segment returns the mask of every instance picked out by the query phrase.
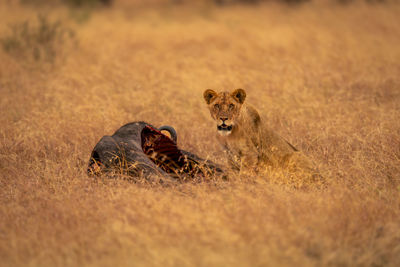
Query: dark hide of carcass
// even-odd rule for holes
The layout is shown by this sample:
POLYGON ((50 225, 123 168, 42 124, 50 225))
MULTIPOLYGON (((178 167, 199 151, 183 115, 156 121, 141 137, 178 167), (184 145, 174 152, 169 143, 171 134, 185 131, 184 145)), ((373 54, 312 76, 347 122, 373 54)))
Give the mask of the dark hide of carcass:
POLYGON ((121 174, 127 175, 131 177, 143 177, 152 179, 155 177, 163 177, 184 180, 199 178, 209 176, 215 174, 223 174, 223 170, 215 164, 187 151, 181 150, 177 147, 177 136, 175 130, 169 126, 163 126, 158 129, 151 125, 145 122, 134 122, 124 125, 111 136, 103 136, 94 148, 92 152, 87 171, 89 175, 96 175, 104 173, 121 174), (161 132, 162 130, 166 130, 170 133, 171 138, 161 132))

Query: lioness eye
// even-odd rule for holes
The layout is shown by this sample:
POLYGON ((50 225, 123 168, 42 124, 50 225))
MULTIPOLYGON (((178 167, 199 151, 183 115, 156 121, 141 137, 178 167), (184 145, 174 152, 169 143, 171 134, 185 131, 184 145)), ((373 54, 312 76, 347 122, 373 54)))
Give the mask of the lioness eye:
POLYGON ((229 106, 229 110, 230 108, 231 110, 234 108, 234 104, 230 104, 229 106))
POLYGON ((214 107, 215 109, 219 109, 220 105, 219 107, 219 104, 215 104, 214 107))

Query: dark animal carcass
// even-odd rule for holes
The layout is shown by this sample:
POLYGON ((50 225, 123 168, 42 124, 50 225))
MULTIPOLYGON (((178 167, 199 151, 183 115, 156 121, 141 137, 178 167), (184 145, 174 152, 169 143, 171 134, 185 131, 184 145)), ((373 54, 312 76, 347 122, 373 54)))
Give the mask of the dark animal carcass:
POLYGON ((222 169, 214 163, 203 159, 187 151, 181 150, 177 147, 177 135, 175 130, 169 126, 163 126, 158 129, 151 125, 145 122, 134 122, 124 125, 111 136, 103 136, 94 148, 92 152, 87 171, 89 175, 95 175, 104 173, 123 174, 133 177, 143 177, 152 179, 155 177, 173 178, 181 180, 185 180, 223 173, 222 169), (171 138, 160 131, 167 130, 171 134, 171 138))

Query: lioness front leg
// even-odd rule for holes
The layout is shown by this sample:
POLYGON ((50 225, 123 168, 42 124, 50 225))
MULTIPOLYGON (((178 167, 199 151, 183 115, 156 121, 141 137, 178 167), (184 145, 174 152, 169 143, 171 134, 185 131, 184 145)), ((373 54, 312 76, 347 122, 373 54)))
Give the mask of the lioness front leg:
POLYGON ((255 152, 248 152, 243 155, 240 160, 240 172, 244 172, 247 173, 251 172, 252 173, 256 173, 259 171, 258 158, 258 154, 255 152))
POLYGON ((232 170, 236 171, 240 171, 241 165, 241 160, 239 156, 237 155, 236 155, 229 150, 226 150, 225 153, 227 156, 227 162, 229 166, 230 166, 232 170))

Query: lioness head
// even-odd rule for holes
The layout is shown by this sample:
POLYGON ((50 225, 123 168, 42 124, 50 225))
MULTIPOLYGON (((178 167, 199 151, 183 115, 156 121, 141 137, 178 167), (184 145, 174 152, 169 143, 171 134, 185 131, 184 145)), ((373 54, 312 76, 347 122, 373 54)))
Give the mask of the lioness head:
POLYGON ((211 89, 207 89, 203 94, 205 100, 208 105, 212 117, 217 123, 217 127, 218 133, 225 136, 231 134, 241 110, 242 105, 245 101, 246 95, 245 91, 242 89, 237 89, 230 93, 228 92, 222 92, 218 93, 211 89))

